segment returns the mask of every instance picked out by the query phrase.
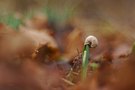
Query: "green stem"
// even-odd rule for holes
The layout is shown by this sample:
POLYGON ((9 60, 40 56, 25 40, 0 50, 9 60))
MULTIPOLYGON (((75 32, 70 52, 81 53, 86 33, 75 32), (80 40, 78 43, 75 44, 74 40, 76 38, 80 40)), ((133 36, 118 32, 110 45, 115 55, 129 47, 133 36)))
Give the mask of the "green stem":
POLYGON ((89 53, 90 55, 89 50, 89 45, 85 45, 83 50, 82 61, 82 65, 81 76, 82 80, 85 80, 87 76, 87 72, 89 60, 89 53))

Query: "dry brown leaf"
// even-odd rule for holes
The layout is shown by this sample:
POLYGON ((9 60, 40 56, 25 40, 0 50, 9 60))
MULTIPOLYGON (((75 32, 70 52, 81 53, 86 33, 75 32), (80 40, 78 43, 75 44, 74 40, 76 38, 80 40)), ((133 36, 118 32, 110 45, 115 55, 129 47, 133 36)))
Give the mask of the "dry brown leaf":
MULTIPOLYGON (((51 37, 48 33, 41 31, 32 30, 25 28, 21 28, 20 31, 16 31, 6 28, 1 31, 0 32, 0 59, 3 60, 8 60, 12 62, 13 61, 20 60, 19 62, 23 60, 21 59, 31 58, 33 54, 34 53, 42 46, 47 45, 52 52, 52 53, 48 55, 51 57, 55 56, 55 52, 56 54, 58 50, 57 45, 57 43, 55 41, 52 36, 51 37)), ((47 52, 49 51, 45 51, 43 52, 47 52)))
POLYGON ((52 47, 55 48, 57 48, 57 44, 53 37, 50 35, 49 34, 49 33, 44 30, 40 31, 36 30, 38 29, 33 29, 22 27, 21 26, 20 31, 24 36, 25 36, 31 39, 32 41, 33 39, 33 42, 35 45, 37 47, 47 44, 52 47))

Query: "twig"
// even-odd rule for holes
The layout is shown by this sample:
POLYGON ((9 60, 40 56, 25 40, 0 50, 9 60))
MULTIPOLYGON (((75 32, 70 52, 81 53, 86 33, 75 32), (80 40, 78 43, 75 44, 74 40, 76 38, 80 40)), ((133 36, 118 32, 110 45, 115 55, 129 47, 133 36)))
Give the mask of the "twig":
POLYGON ((66 79, 62 78, 61 79, 61 80, 68 84, 72 86, 75 85, 74 83, 66 79))

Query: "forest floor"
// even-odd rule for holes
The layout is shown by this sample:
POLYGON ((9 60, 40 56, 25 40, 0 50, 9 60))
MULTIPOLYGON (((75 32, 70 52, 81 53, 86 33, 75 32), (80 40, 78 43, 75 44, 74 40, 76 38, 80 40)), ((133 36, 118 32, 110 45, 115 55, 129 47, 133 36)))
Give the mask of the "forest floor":
MULTIPOLYGON (((11 16, 7 17, 8 19, 4 22, 0 22, 0 90, 135 90, 135 77, 134 79, 135 73, 135 47, 132 40, 128 38, 125 32, 124 34, 119 31, 113 31, 113 29, 109 31, 103 30, 102 31, 98 30, 93 31, 85 30, 79 27, 79 22, 83 22, 78 19, 74 19, 68 23, 60 24, 52 21, 48 21, 48 17, 41 14, 38 14, 28 19, 21 18, 22 22, 16 19, 11 16), (82 60, 82 53, 85 37, 90 33, 94 34, 97 38, 99 42, 98 48, 90 49, 90 57, 88 71, 86 80, 81 81, 80 77, 82 60)), ((20 18, 19 14, 16 18, 20 18)))

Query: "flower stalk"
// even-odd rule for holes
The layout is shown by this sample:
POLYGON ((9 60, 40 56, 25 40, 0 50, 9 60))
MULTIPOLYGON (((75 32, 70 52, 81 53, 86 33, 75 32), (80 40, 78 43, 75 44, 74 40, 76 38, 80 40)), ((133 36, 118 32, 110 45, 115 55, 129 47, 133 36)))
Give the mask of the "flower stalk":
POLYGON ((89 49, 92 48, 93 48, 97 47, 98 43, 98 41, 96 37, 92 36, 88 36, 85 40, 83 51, 82 58, 82 62, 81 75, 81 79, 84 80, 85 80, 87 76, 88 64, 89 66, 90 53, 89 49))

